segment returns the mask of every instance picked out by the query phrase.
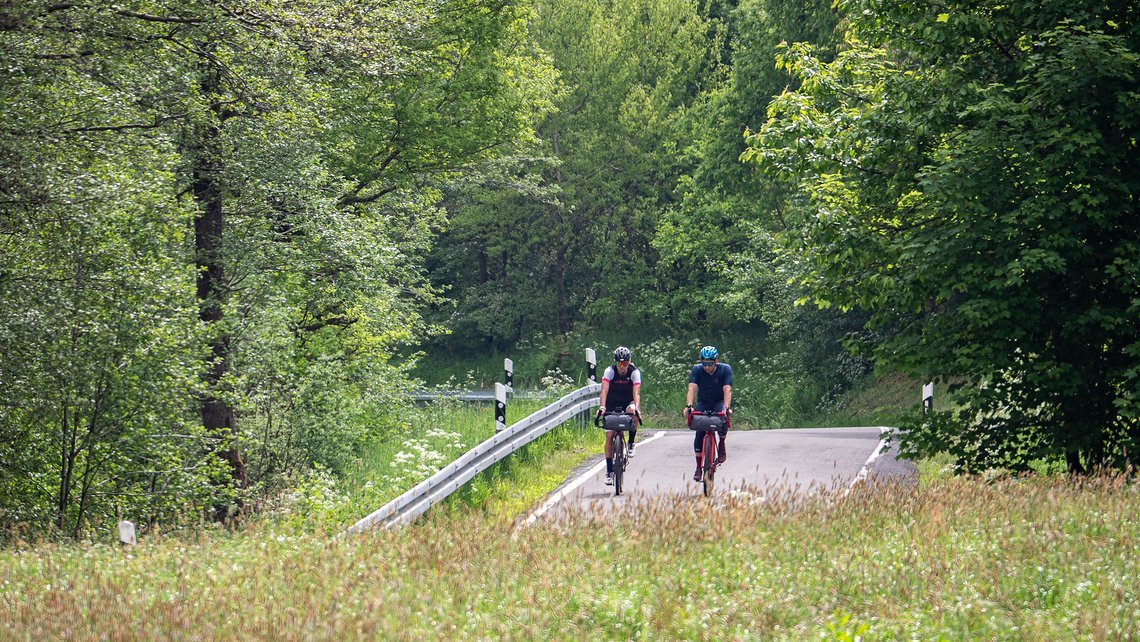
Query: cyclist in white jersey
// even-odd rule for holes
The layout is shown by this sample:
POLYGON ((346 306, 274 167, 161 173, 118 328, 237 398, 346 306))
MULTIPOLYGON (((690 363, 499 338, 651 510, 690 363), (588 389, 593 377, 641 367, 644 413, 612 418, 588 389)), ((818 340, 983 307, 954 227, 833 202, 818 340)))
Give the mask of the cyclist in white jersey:
MULTIPOLYGON (((626 412, 634 416, 629 436, 627 455, 631 458, 634 454, 634 445, 639 418, 641 374, 638 368, 631 363, 631 351, 625 347, 618 347, 614 352, 614 365, 607 367, 602 377, 602 385, 599 402, 598 416, 609 410, 613 412, 626 412)), ((613 484, 613 455, 611 441, 614 431, 607 431, 605 442, 606 470, 606 485, 613 484)))

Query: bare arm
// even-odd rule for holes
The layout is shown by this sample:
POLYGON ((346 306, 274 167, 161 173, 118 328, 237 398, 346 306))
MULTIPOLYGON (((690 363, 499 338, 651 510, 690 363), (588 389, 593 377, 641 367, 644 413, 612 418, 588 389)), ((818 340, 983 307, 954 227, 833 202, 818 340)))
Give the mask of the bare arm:
POLYGON ((725 407, 726 410, 730 408, 731 404, 732 394, 732 385, 724 385, 723 388, 725 407))
POLYGON ((599 401, 600 408, 605 408, 606 399, 610 382, 603 378, 599 401))
POLYGON ((689 383, 686 398, 686 405, 691 406, 695 397, 697 390, 697 383, 689 383))

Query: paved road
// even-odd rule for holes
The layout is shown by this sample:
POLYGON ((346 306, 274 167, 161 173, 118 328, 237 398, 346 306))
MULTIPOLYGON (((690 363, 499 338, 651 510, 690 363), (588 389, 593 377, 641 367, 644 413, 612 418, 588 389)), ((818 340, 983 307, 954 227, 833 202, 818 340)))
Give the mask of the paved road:
MULTIPOLYGON (((859 478, 882 478, 916 475, 913 464, 895 457, 895 449, 885 447, 880 453, 881 429, 876 427, 793 429, 730 432, 727 444, 727 461, 717 470, 716 493, 738 491, 745 487, 754 492, 802 495, 849 487, 859 478)), ((627 468, 623 495, 615 498, 612 487, 604 485, 604 461, 600 456, 580 469, 531 514, 531 521, 546 515, 558 515, 575 508, 608 511, 652 497, 668 495, 702 495, 701 485, 691 480, 696 464, 693 449, 694 432, 680 430, 658 431, 643 428, 639 433, 636 454, 627 468)))

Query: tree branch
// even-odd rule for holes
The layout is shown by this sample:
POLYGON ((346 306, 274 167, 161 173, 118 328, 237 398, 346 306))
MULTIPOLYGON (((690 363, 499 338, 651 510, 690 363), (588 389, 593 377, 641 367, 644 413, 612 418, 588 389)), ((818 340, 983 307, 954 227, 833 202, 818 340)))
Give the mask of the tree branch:
POLYGON ((303 326, 298 327, 297 330, 303 332, 313 332, 330 326, 342 328, 346 328, 358 322, 360 319, 345 317, 332 317, 327 319, 322 320, 303 326))
POLYGON ((360 193, 377 180, 384 171, 398 158, 402 151, 399 147, 391 150, 386 158, 382 161, 377 169, 369 174, 370 176, 359 181, 351 193, 343 196, 338 203, 342 206, 358 203, 371 202, 396 189, 396 186, 385 188, 378 193, 365 197, 359 197, 360 193))
POLYGON ((32 57, 39 60, 63 60, 87 57, 95 54, 96 52, 92 50, 85 50, 80 52, 63 54, 36 54, 32 57))
POLYGON ((195 18, 189 18, 174 16, 162 16, 147 14, 124 10, 120 10, 116 12, 121 16, 129 17, 151 22, 182 24, 196 26, 203 24, 203 20, 195 18))
POLYGON ((355 195, 359 193, 359 189, 354 195, 343 197, 338 204, 343 207, 354 204, 364 204, 373 202, 397 189, 397 185, 391 185, 367 196, 362 197, 355 195))
POLYGON ((573 115, 577 113, 583 109, 587 105, 590 98, 590 92, 587 92, 579 104, 566 111, 567 115, 573 115))
POLYGON ((116 125, 85 127, 64 130, 65 133, 86 133, 116 131, 123 131, 133 129, 154 129, 160 127, 166 123, 173 120, 182 120, 188 115, 186 113, 178 114, 160 117, 156 116, 154 122, 149 124, 143 123, 131 123, 116 125))

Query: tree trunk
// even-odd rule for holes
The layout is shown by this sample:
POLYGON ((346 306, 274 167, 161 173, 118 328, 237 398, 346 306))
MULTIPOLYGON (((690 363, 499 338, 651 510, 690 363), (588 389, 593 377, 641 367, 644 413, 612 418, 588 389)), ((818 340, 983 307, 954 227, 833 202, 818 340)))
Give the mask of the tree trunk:
POLYGON ((570 329, 570 322, 568 296, 566 281, 566 273, 567 269, 565 257, 565 245, 561 244, 557 251, 555 259, 555 273, 556 285, 558 326, 559 332, 563 336, 569 333, 570 329))
POLYGON ((74 455, 75 437, 69 415, 69 406, 65 404, 62 411, 61 423, 60 460, 60 479, 59 492, 57 498, 57 513, 56 524, 60 532, 65 532, 67 524, 67 508, 70 502, 70 494, 74 461, 74 455))
MULTIPOLYGON (((197 296, 200 306, 199 319, 208 326, 219 324, 223 321, 226 295, 223 243, 225 219, 220 179, 222 170, 220 116, 215 113, 216 121, 201 127, 189 153, 192 160, 192 190, 198 206, 195 222, 195 242, 197 273, 197 296)), ((230 338, 226 332, 216 328, 211 343, 211 355, 206 372, 206 384, 199 400, 201 417, 207 433, 218 438, 218 455, 229 464, 232 479, 239 488, 247 485, 247 474, 235 437, 235 414, 233 408, 216 394, 230 368, 230 338)), ((212 96, 217 79, 209 73, 203 84, 203 95, 212 96)), ((217 517, 225 518, 220 509, 217 517)))
POLYGON ((1085 467, 1081 461, 1081 454, 1079 450, 1070 450, 1066 452, 1065 456, 1068 472, 1074 475, 1083 475, 1087 472, 1085 467))
MULTIPOLYGON (((558 238, 556 234, 555 241, 558 245, 555 255, 554 272, 556 291, 557 322, 559 333, 564 336, 569 333, 570 325, 566 279, 566 252, 568 237, 558 238)), ((552 133, 552 147, 555 158, 560 155, 560 148, 558 130, 552 133)), ((553 212, 553 219, 557 228, 565 227, 565 221, 556 206, 553 212)), ((562 181, 561 166, 557 165, 554 170, 554 182, 561 187, 562 181)), ((581 106, 574 109, 575 113, 581 106)))

